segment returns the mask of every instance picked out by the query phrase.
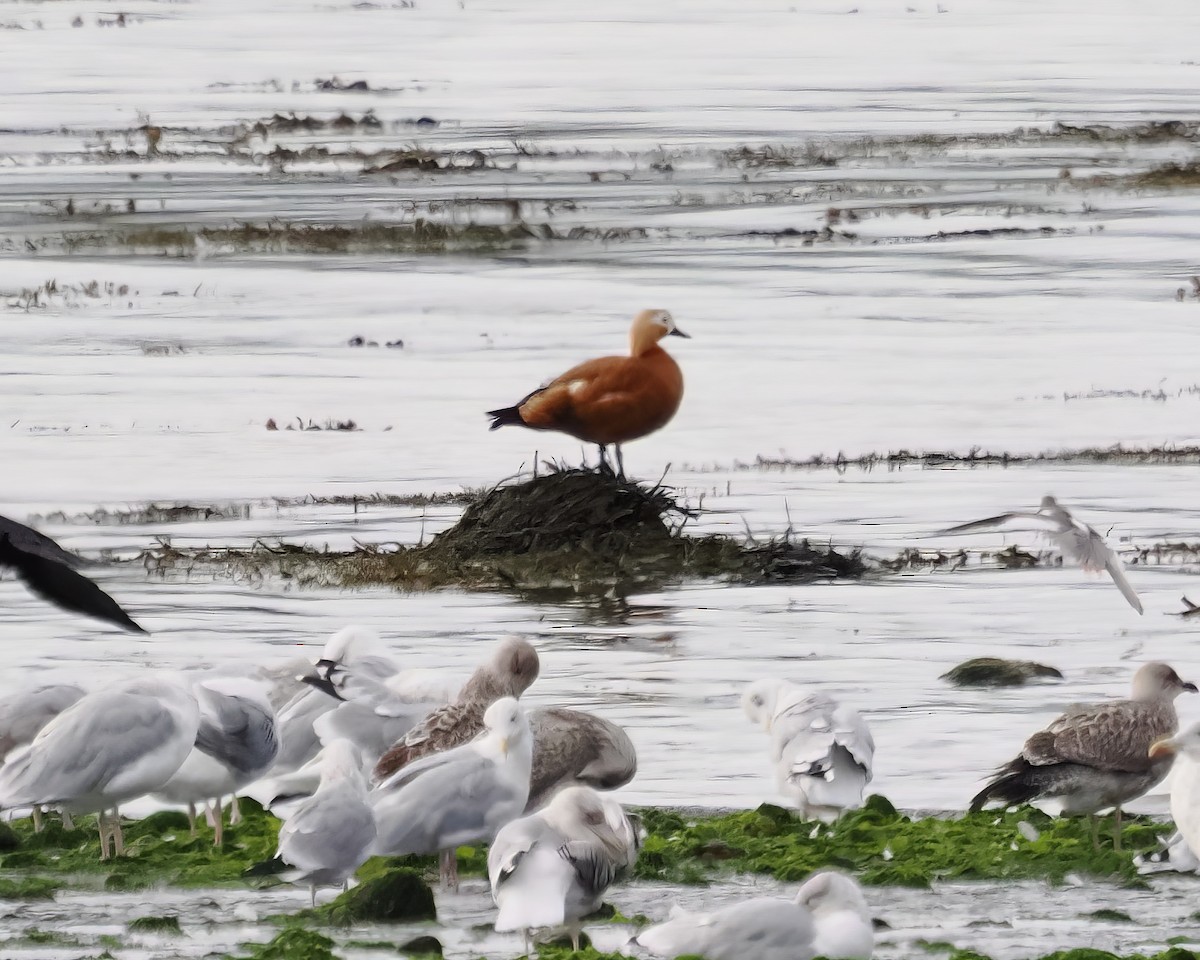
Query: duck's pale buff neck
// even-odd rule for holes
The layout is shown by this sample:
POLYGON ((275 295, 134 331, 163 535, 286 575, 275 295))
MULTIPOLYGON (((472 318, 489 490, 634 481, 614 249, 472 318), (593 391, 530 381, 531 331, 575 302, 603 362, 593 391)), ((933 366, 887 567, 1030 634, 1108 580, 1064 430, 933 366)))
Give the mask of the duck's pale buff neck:
POLYGON ((664 327, 652 321, 653 311, 645 311, 636 317, 632 326, 630 335, 631 351, 631 357, 640 357, 654 349, 667 332, 664 327))

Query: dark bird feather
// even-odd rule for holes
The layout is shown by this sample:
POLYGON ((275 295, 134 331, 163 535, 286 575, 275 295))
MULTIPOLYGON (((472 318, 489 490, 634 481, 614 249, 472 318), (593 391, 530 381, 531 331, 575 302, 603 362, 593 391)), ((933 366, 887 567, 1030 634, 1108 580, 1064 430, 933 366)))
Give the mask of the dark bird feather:
POLYGON ((51 539, 11 519, 0 517, 0 567, 11 568, 35 594, 63 609, 109 622, 131 632, 146 633, 119 605, 116 601, 90 580, 72 569, 83 561, 66 551, 51 539))

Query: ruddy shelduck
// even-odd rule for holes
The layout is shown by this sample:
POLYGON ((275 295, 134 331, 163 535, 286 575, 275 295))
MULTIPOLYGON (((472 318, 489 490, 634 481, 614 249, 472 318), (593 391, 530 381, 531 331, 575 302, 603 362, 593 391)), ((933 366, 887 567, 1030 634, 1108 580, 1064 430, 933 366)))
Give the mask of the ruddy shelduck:
POLYGON ((645 436, 665 426, 675 414, 683 396, 683 376, 675 360, 658 344, 667 335, 688 338, 666 310, 654 309, 639 312, 631 327, 629 357, 611 356, 585 361, 526 396, 514 406, 489 411, 492 431, 504 425, 520 425, 531 429, 561 432, 598 446, 602 465, 608 468, 607 447, 614 444, 618 476, 624 478, 622 444, 645 436))

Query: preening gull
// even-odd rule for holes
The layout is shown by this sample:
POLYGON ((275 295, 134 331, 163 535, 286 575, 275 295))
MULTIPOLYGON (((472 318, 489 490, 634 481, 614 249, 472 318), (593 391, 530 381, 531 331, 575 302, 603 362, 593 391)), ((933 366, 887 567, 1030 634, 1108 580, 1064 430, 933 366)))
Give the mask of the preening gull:
POLYGON ((120 606, 117 602, 89 579, 76 572, 74 568, 82 563, 80 558, 62 548, 52 539, 15 520, 0 516, 0 568, 11 568, 33 592, 60 608, 108 622, 131 632, 146 633, 120 606))
MULTIPOLYGON (((1189 861, 1194 864, 1196 851, 1200 851, 1200 724, 1194 724, 1186 730, 1172 737, 1159 739, 1149 747, 1149 755, 1153 758, 1177 756, 1170 798, 1170 810, 1177 829, 1192 856, 1189 861)), ((1189 858, 1177 856, 1172 849, 1172 860, 1188 862, 1189 858)))
POLYGON ((227 795, 234 797, 230 824, 236 824, 240 818, 236 802, 236 793, 268 770, 274 762, 278 749, 275 714, 262 683, 242 678, 214 677, 198 681, 192 688, 200 709, 199 727, 193 748, 179 768, 165 784, 154 792, 154 796, 162 801, 187 805, 191 834, 195 836, 195 804, 208 802, 208 813, 214 829, 214 846, 223 842, 222 798, 227 795))
POLYGON ((812 875, 800 888, 794 900, 770 897, 752 898, 710 913, 688 913, 675 908, 669 920, 641 931, 633 941, 656 956, 672 958, 685 954, 702 956, 710 960, 809 960, 820 955, 835 960, 857 960, 870 957, 873 951, 872 923, 860 890, 851 878, 827 870, 812 875))
POLYGON ((376 821, 367 797, 368 788, 361 757, 353 744, 345 740, 330 742, 322 752, 320 782, 314 794, 303 802, 280 828, 277 857, 293 868, 283 876, 290 882, 305 882, 310 886, 311 902, 315 906, 317 886, 345 885, 348 879, 371 854, 377 837, 376 821))
POLYGON ((1181 680, 1174 669, 1163 663, 1151 662, 1139 667, 1132 680, 1132 699, 1073 706, 1042 731, 1028 738, 1020 755, 998 770, 991 781, 971 800, 970 811, 977 811, 993 800, 1012 805, 1037 799, 1060 798, 1064 814, 1088 814, 1092 819, 1093 841, 1098 847, 1096 813, 1114 807, 1114 848, 1120 849, 1120 806, 1144 794, 1168 774, 1173 757, 1168 753, 1151 757, 1150 745, 1173 734, 1179 725, 1173 700, 1183 691, 1197 692, 1197 685, 1181 680))
POLYGON ((871 781, 874 741, 866 723, 856 711, 825 695, 811 691, 785 680, 766 679, 754 682, 743 694, 742 705, 748 719, 761 725, 771 738, 770 752, 780 790, 794 799, 802 816, 832 819, 845 810, 861 807, 865 785, 871 781))
POLYGON ((108 859, 110 837, 114 856, 124 852, 118 805, 161 788, 182 764, 194 745, 199 725, 199 707, 187 684, 172 674, 156 674, 122 682, 82 697, 47 724, 29 745, 15 751, 0 770, 0 809, 41 805, 58 807, 69 813, 98 812, 102 859, 108 859))
POLYGON ((498 932, 524 931, 528 953, 530 930, 568 926, 574 950, 579 950, 580 920, 597 910, 607 889, 635 864, 640 844, 638 826, 615 801, 585 786, 570 786, 556 793, 545 808, 502 826, 488 852, 488 872, 493 899, 500 910, 494 926, 498 932))
POLYGON ((502 826, 521 815, 527 802, 530 783, 532 743, 528 720, 516 699, 504 698, 495 701, 484 714, 485 733, 470 743, 410 763, 379 785, 371 794, 379 835, 377 853, 394 856, 440 852, 442 880, 453 888, 457 888, 456 846, 491 840, 502 826))
MULTIPOLYGON (((325 687, 333 684, 308 682, 277 714, 280 744, 275 766, 278 773, 294 771, 312 759, 320 749, 320 742, 312 724, 319 716, 334 709, 342 701, 325 687)), ((351 625, 337 631, 326 643, 316 664, 316 672, 305 673, 305 679, 327 681, 330 673, 337 668, 343 676, 343 683, 350 676, 360 676, 380 682, 397 672, 397 667, 378 636, 369 628, 351 625)))
POLYGON ((553 707, 536 709, 528 713, 533 742, 531 787, 526 813, 544 805, 557 790, 566 785, 582 785, 601 790, 614 790, 632 780, 637 771, 636 749, 623 729, 610 721, 585 712, 553 707))
POLYGON ((941 534, 958 534, 987 529, 1032 530, 1045 534, 1054 542, 1067 560, 1079 564, 1087 572, 1107 572, 1127 601, 1139 614, 1143 613, 1142 603, 1127 579, 1120 559, 1094 528, 1077 520, 1051 496, 1044 496, 1037 512, 1013 512, 959 525, 943 530, 941 534))
POLYGON ((481 665, 465 683, 455 701, 434 712, 385 752, 376 765, 373 775, 376 781, 382 781, 415 760, 469 742, 483 730, 485 712, 491 704, 502 698, 519 698, 537 678, 540 664, 534 646, 521 638, 511 637, 504 640, 485 664, 481 665))

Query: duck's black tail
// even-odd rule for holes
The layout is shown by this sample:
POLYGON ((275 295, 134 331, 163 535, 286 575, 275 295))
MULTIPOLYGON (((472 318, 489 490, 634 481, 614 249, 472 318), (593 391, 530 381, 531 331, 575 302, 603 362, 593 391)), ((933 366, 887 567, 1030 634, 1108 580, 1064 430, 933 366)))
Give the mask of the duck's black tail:
POLYGON ((1043 783, 1045 768, 1034 767, 1022 758, 1018 758, 998 770, 994 777, 972 800, 969 807, 969 812, 977 812, 991 801, 1002 801, 1007 807, 1028 802, 1040 795, 1045 784, 1043 783))
POLYGON ((525 425, 519 413, 519 405, 510 406, 510 407, 487 411, 486 415, 492 419, 489 429, 494 430, 507 425, 525 425))

